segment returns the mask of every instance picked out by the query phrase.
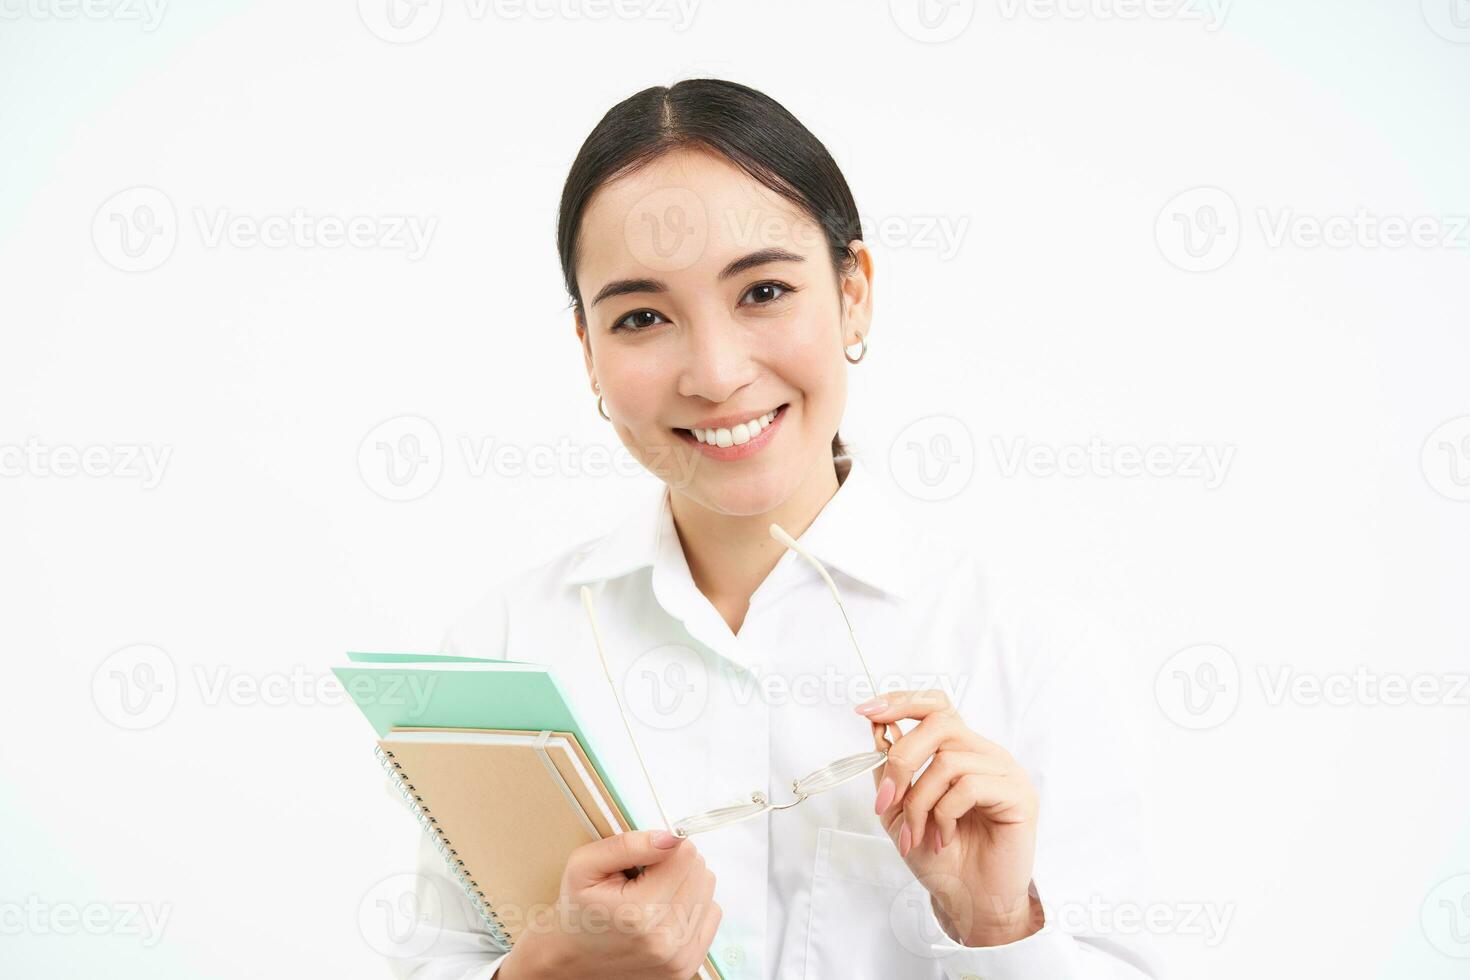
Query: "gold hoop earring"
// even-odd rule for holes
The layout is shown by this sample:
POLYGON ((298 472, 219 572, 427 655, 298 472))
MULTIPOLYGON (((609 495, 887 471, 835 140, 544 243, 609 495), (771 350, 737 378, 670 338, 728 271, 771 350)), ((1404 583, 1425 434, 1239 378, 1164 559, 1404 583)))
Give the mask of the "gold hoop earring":
POLYGON ((848 353, 846 345, 844 347, 844 356, 849 363, 855 364, 861 361, 865 356, 867 352, 867 342, 864 334, 859 334, 859 341, 861 345, 860 352, 856 358, 851 357, 848 353))
POLYGON ((599 392, 597 400, 597 407, 600 416, 606 420, 611 421, 611 417, 607 414, 602 396, 599 392))

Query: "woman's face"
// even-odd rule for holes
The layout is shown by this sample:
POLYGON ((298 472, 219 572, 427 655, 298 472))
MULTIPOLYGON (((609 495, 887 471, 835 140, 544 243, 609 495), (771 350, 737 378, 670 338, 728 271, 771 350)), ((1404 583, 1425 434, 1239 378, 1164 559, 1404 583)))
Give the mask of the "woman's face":
POLYGON ((831 461, 831 443, 847 400, 844 350, 869 332, 871 312, 871 257, 860 241, 851 243, 860 261, 838 286, 826 237, 812 218, 719 156, 695 148, 668 152, 639 171, 601 186, 583 214, 577 277, 587 323, 578 325, 590 378, 598 384, 617 435, 643 465, 678 492, 716 512, 745 516, 771 511, 831 461), (701 444, 695 431, 715 430, 712 442, 701 444), (741 429, 736 424, 772 418, 773 423, 741 429))

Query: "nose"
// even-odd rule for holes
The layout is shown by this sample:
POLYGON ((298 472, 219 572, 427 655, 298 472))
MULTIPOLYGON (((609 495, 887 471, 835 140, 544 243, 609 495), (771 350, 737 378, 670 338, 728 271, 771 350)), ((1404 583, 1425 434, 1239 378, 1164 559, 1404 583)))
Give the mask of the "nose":
POLYGON ((700 398, 715 404, 721 404, 754 379, 756 368, 749 349, 748 339, 735 322, 717 313, 707 313, 689 322, 678 387, 679 395, 700 398))

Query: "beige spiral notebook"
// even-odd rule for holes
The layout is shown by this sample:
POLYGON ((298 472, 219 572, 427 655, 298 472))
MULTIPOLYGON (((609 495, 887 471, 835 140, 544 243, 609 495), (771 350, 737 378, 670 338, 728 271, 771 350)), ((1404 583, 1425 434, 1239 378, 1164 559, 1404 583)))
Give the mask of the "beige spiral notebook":
MULTIPOLYGON (((471 729, 394 728, 378 742, 378 756, 493 934, 503 947, 511 948, 538 910, 550 910, 557 901, 562 873, 570 851, 583 844, 632 829, 572 733, 471 729)), ((697 977, 714 980, 722 975, 708 956, 697 977)))

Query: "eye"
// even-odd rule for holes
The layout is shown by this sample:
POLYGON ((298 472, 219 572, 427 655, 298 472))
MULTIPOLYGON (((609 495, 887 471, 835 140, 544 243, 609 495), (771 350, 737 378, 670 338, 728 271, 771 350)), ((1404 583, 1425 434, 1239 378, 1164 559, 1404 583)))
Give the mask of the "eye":
POLYGON ((756 301, 755 305, 770 305, 789 293, 796 293, 796 289, 783 283, 772 281, 767 281, 752 286, 744 295, 748 297, 759 293, 763 298, 756 301), (780 292, 772 296, 773 291, 780 292))
POLYGON ((638 332, 656 324, 652 322, 647 322, 644 318, 651 317, 663 320, 662 316, 655 311, 644 309, 629 313, 612 325, 611 332, 617 332, 621 331, 638 332))

